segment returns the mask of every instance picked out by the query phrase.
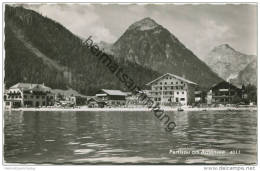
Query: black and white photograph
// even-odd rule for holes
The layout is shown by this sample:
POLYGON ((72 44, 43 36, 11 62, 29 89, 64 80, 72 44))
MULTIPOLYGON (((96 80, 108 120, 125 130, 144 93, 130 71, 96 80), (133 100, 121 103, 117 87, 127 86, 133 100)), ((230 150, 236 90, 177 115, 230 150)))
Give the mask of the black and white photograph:
MULTIPOLYGON (((189 165, 223 166, 215 170, 231 170, 226 166, 247 166, 244 170, 255 170, 254 166, 258 165, 257 128, 258 117, 257 102, 258 20, 258 3, 166 3, 93 3, 87 3, 7 2, 2 4, 2 52, 2 136, 2 165, 6 166, 77 165, 189 165)), ((208 167, 203 170, 214 170, 208 167)))

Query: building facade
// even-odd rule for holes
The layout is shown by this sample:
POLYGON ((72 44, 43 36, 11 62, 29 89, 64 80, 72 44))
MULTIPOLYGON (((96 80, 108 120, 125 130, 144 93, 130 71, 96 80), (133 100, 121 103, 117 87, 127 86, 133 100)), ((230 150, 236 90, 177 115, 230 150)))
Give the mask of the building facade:
POLYGON ((228 82, 224 81, 221 82, 212 86, 207 94, 207 104, 221 104, 225 105, 226 104, 235 104, 240 102, 242 98, 242 93, 241 89, 240 89, 228 82))
POLYGON ((92 96, 94 97, 90 97, 87 101, 88 107, 91 108, 102 108, 106 106, 107 105, 106 102, 99 98, 100 97, 92 96))
POLYGON ((13 108, 20 107, 33 107, 46 106, 50 106, 54 105, 54 96, 55 95, 50 92, 51 89, 43 84, 38 84, 22 83, 18 83, 16 84, 5 91, 4 95, 5 107, 13 108))
POLYGON ((148 83, 146 85, 151 87, 150 91, 148 95, 150 97, 156 102, 158 102, 162 104, 163 105, 186 105, 191 104, 194 100, 194 90, 197 85, 197 84, 193 82, 173 74, 167 73, 148 83))
POLYGON ((96 94, 96 98, 97 97, 101 100, 105 102, 109 106, 122 106, 126 105, 126 98, 127 94, 119 90, 114 90, 102 89, 96 94))

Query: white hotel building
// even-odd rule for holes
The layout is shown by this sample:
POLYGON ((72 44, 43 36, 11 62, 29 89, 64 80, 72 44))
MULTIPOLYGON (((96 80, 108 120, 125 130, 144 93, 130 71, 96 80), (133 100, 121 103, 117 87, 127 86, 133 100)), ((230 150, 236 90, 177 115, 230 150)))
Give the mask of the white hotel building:
POLYGON ((151 87, 148 96, 152 98, 155 102, 159 102, 163 105, 186 105, 191 104, 194 100, 194 90, 196 85, 197 87, 197 84, 193 82, 173 74, 167 73, 146 84, 146 85, 151 87))
POLYGON ((54 95, 55 94, 51 93, 51 88, 48 87, 43 84, 20 83, 19 83, 17 83, 5 91, 4 95, 5 107, 6 108, 25 107, 33 107, 46 106, 50 106, 54 105, 54 95))

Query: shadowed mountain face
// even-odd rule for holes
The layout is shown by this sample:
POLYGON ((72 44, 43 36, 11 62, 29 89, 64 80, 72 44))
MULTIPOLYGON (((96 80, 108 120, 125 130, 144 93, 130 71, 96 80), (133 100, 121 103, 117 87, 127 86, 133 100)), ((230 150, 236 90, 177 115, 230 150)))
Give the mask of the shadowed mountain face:
POLYGON ((251 85, 255 85, 257 88, 257 60, 255 59, 247 65, 244 69, 240 71, 238 75, 235 79, 231 79, 231 82, 236 85, 238 86, 251 84, 251 85))
MULTIPOLYGON (((31 10, 28 10, 21 7, 13 7, 6 5, 5 8, 5 76, 4 81, 7 88, 19 82, 38 83, 44 83, 48 86, 57 89, 66 89, 71 88, 83 94, 91 95, 95 93, 100 89, 104 88, 109 89, 119 89, 127 91, 123 84, 101 63, 92 54, 90 50, 82 47, 82 40, 58 23, 31 10)), ((143 85, 159 76, 159 73, 134 63, 129 62, 119 63, 119 64, 134 81, 138 85, 143 85)))
POLYGON ((205 58, 205 62, 210 66, 213 71, 217 73, 220 77, 226 80, 238 78, 239 73, 240 72, 245 69, 246 66, 253 61, 256 61, 257 56, 251 55, 246 55, 242 53, 235 50, 227 44, 223 44, 214 48, 205 58))
POLYGON ((156 71, 162 74, 167 73, 172 73, 188 79, 197 83, 203 87, 208 87, 222 80, 204 63, 199 59, 188 49, 172 34, 166 29, 160 25, 156 23, 153 19, 149 18, 144 18, 144 19, 135 23, 130 26, 120 38, 116 41, 112 47, 113 54, 117 57, 119 61, 123 62, 130 61, 156 71))

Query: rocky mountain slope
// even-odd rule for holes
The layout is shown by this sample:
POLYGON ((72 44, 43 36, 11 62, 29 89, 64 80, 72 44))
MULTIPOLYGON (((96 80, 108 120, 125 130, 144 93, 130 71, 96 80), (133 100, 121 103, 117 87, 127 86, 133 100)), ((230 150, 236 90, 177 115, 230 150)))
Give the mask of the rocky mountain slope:
POLYGON ((111 49, 117 60, 123 63, 129 61, 133 62, 137 64, 156 71, 162 74, 169 72, 186 78, 197 83, 202 87, 208 87, 223 80, 219 77, 203 62, 181 43, 175 36, 162 26, 157 23, 151 18, 145 18, 131 25, 125 32, 113 45, 111 49))
POLYGON ((257 60, 255 59, 247 65, 243 70, 239 72, 238 76, 234 79, 231 79, 231 82, 236 85, 238 86, 251 84, 252 85, 256 86, 257 88, 257 60))
POLYGON ((247 55, 237 51, 227 44, 223 44, 216 47, 204 58, 206 63, 210 66, 212 70, 218 74, 219 76, 225 80, 234 79, 238 76, 240 71, 244 70, 247 65, 253 61, 256 60, 256 56, 252 55, 247 55))

